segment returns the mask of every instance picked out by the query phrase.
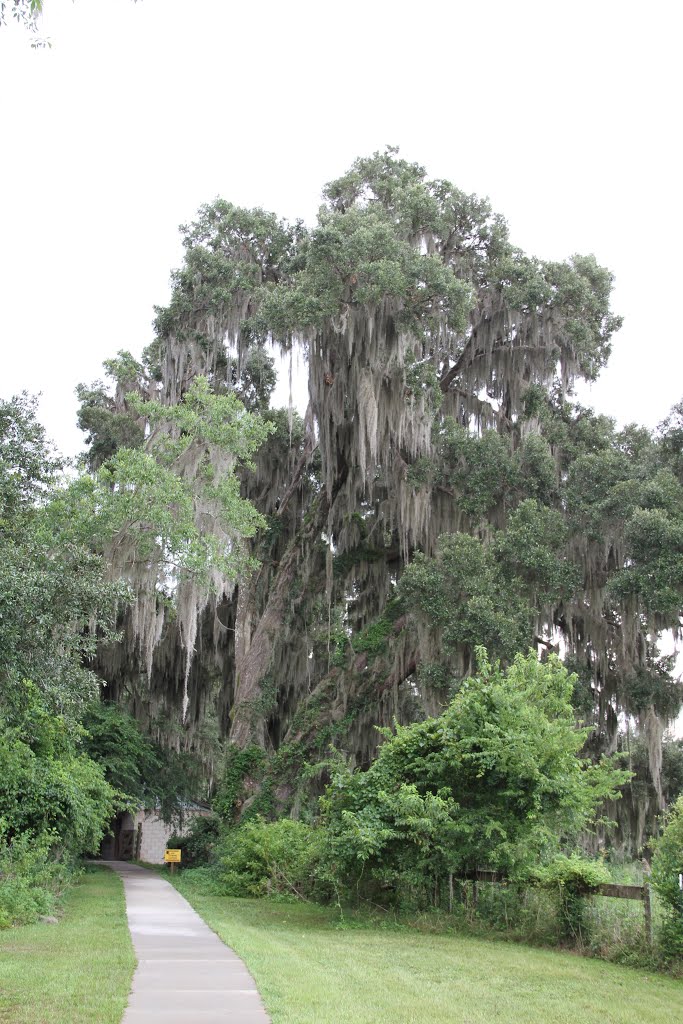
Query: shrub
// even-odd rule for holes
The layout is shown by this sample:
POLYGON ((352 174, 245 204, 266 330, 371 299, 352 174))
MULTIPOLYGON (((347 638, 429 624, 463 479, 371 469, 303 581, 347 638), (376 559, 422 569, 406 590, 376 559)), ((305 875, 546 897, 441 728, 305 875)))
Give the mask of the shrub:
POLYGON ((182 850, 182 867, 187 868, 195 868, 207 866, 214 860, 215 850, 220 834, 220 821, 217 816, 210 817, 198 817, 194 818, 188 831, 183 834, 175 834, 170 837, 168 843, 169 847, 182 850))
POLYGON ((324 837, 322 831, 302 822, 285 819, 270 823, 260 818, 254 818, 227 832, 217 851, 217 876, 226 895, 241 896, 287 895, 302 898, 324 894, 325 885, 321 870, 323 857, 324 837))
POLYGON ((14 729, 0 730, 0 813, 3 817, 7 837, 12 838, 28 833, 38 836, 50 835, 53 842, 77 855, 96 851, 115 807, 115 793, 105 780, 102 769, 91 759, 75 750, 68 737, 65 723, 56 722, 57 738, 47 750, 40 745, 41 736, 27 743, 14 729))
POLYGON ((81 750, 82 730, 74 721, 53 713, 37 686, 28 679, 9 689, 10 703, 5 703, 7 692, 0 693, 0 818, 3 824, 3 836, 8 841, 25 833, 38 837, 49 834, 51 844, 78 855, 95 851, 115 810, 117 794, 107 782, 102 767, 81 750))
POLYGON ((559 855, 549 863, 537 869, 534 873, 535 878, 546 888, 555 893, 559 901, 560 919, 562 938, 582 945, 586 937, 585 908, 585 899, 599 884, 610 882, 610 876, 603 862, 586 860, 575 853, 570 856, 559 855))
POLYGON ((683 797, 679 797, 669 812, 664 830, 655 844, 655 850, 652 863, 651 884, 661 902, 663 916, 660 939, 663 954, 668 958, 673 959, 683 958, 683 890, 680 886, 679 877, 683 872, 683 797))
POLYGON ((71 865, 52 856, 51 846, 52 836, 46 834, 36 839, 32 834, 26 833, 9 841, 0 831, 0 929, 14 925, 32 923, 39 915, 50 913, 73 873, 71 865))
POLYGON ((116 807, 117 794, 106 781, 101 767, 81 751, 79 745, 81 733, 76 723, 51 712, 39 690, 32 682, 25 680, 10 691, 11 702, 3 703, 6 693, 0 695, 0 927, 26 923, 51 910, 71 875, 73 862, 79 856, 96 850, 116 807))

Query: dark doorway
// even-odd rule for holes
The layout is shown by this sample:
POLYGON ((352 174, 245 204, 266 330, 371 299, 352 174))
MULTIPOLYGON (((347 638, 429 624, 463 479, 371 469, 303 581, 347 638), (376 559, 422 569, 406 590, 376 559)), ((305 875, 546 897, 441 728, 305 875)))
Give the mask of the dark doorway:
POLYGON ((133 860, 135 853, 135 832, 133 816, 128 812, 120 812, 110 825, 110 832, 102 841, 100 849, 100 858, 106 860, 133 860))

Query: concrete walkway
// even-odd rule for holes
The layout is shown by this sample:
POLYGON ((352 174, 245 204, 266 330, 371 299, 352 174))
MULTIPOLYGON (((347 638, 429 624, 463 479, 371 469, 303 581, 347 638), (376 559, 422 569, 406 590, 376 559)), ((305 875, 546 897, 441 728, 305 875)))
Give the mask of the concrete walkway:
POLYGON ((268 1024, 269 1020, 254 983, 243 962, 209 928, 173 886, 150 871, 122 861, 101 862, 116 871, 123 878, 129 926, 138 963, 122 1024, 238 1024, 268 1024))

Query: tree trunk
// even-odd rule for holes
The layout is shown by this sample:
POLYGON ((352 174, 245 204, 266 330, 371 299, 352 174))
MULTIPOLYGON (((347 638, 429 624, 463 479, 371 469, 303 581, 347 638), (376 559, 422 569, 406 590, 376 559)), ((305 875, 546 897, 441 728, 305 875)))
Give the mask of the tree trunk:
POLYGON ((327 499, 322 495, 317 508, 311 511, 309 521, 305 521, 285 552, 269 592, 267 602, 252 634, 252 624, 256 616, 254 608, 257 578, 239 587, 236 629, 236 661, 235 692, 229 741, 242 749, 254 742, 265 749, 267 745, 266 712, 257 705, 262 692, 261 684, 270 667, 274 648, 283 631, 286 614, 291 604, 293 583, 301 571, 302 557, 310 544, 315 542, 324 528, 329 507, 327 499))

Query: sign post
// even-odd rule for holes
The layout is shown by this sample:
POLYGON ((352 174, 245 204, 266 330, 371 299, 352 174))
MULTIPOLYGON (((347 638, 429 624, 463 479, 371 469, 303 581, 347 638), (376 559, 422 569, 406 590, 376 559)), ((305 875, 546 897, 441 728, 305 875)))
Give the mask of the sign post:
POLYGON ((174 874, 176 869, 176 865, 181 862, 181 849, 165 849, 164 856, 164 862, 170 864, 170 868, 171 874, 174 874))

